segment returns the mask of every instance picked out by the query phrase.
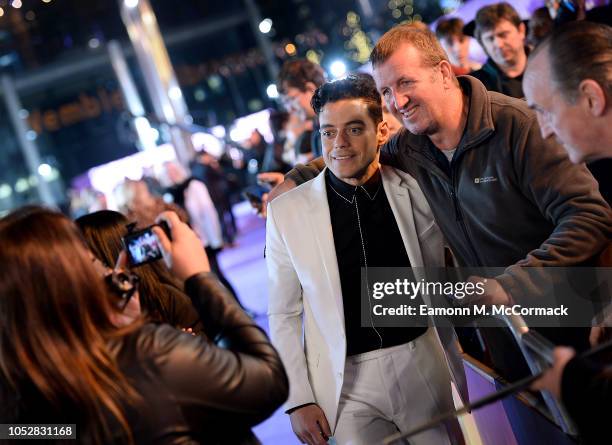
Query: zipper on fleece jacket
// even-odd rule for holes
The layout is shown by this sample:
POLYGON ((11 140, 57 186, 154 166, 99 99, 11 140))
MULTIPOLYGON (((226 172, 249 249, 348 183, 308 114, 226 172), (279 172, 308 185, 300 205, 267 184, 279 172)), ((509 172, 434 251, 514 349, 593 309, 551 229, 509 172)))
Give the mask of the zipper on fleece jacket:
POLYGON ((458 153, 458 156, 452 161, 450 166, 451 174, 450 179, 447 173, 442 170, 433 155, 429 153, 421 151, 416 155, 411 153, 410 157, 416 162, 431 173, 437 176, 448 184, 450 180, 451 196, 455 212, 456 221, 460 228, 466 242, 469 250, 477 264, 472 267, 482 266, 482 262, 468 234, 467 227, 463 218, 459 201, 457 195, 456 181, 458 160, 463 153, 458 153), (424 162, 417 156, 419 155, 429 162, 424 162))
POLYGON ((462 231, 464 237, 472 254, 474 259, 477 263, 476 266, 482 266, 482 262, 476 250, 468 233, 467 227, 463 218, 457 194, 456 179, 457 173, 456 175, 457 169, 456 167, 457 163, 457 159, 454 159, 450 166, 451 168, 451 198, 453 201, 455 211, 456 221, 460 227, 462 231))

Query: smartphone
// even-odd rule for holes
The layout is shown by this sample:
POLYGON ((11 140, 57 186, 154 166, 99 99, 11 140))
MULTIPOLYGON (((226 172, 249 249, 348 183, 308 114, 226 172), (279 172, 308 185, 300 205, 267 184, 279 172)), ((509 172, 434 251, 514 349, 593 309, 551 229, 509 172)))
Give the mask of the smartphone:
POLYGON ((152 230, 156 225, 162 229, 170 239, 170 231, 167 224, 163 221, 158 224, 155 224, 140 230, 132 232, 123 237, 123 244, 128 256, 130 267, 137 267, 144 264, 161 259, 163 257, 161 244, 157 236, 152 230))

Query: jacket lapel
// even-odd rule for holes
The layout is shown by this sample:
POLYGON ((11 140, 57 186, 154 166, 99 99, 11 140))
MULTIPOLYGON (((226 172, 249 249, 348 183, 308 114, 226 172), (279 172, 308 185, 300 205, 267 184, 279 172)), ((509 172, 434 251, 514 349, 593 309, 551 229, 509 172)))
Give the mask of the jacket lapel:
POLYGON ((381 174, 385 191, 403 240, 408 257, 413 268, 423 266, 423 260, 416 228, 414 218, 411 200, 409 190, 411 180, 416 182, 413 178, 409 177, 402 178, 393 168, 381 165, 381 174))
MULTIPOLYGON (((313 181, 310 191, 309 202, 310 206, 308 215, 317 248, 320 254, 321 264, 321 270, 326 280, 329 287, 329 294, 333 296, 335 309, 338 317, 338 324, 344 332, 344 313, 340 279, 334 241, 325 181, 325 168, 313 181)), ((321 296, 328 293, 322 292, 321 296)))

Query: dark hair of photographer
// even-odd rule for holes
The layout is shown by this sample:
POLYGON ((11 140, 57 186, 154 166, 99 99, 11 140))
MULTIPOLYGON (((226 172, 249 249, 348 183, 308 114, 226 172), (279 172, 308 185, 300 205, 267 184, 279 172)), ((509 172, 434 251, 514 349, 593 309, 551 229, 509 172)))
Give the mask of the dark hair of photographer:
POLYGON ((203 322, 207 337, 220 339, 227 347, 223 349, 201 337, 189 335, 168 325, 143 324, 139 321, 118 329, 114 323, 120 313, 117 302, 106 290, 102 276, 96 270, 92 256, 75 224, 66 217, 51 210, 29 208, 25 211, 17 211, 0 220, 0 262, 0 373, 0 423, 68 423, 77 425, 78 442, 100 444, 177 442, 228 444, 257 443, 249 428, 272 414, 288 396, 288 382, 279 357, 263 332, 238 306, 233 298, 211 273, 206 256, 195 234, 172 211, 162 214, 170 226, 172 241, 160 230, 153 229, 160 240, 166 261, 173 274, 184 283, 186 291, 203 322))
MULTIPOLYGON (((162 323, 167 323, 180 328, 191 328, 194 333, 201 333, 202 327, 199 318, 189 299, 180 288, 180 284, 171 275, 163 263, 158 261, 142 265, 131 271, 139 277, 139 285, 140 303, 150 321, 162 323)), ((109 210, 102 210, 81 217, 75 220, 93 254, 105 265, 112 268, 123 248, 122 237, 128 234, 127 226, 130 222, 123 214, 109 210)))

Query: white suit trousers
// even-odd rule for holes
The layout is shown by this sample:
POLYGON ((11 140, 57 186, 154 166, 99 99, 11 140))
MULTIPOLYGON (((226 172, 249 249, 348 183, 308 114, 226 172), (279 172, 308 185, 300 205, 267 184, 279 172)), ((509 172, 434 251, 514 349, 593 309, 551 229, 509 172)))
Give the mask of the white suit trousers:
MULTIPOLYGON (((368 445, 381 443, 384 438, 399 431, 406 432, 438 415, 454 409, 451 388, 451 381, 441 347, 435 338, 433 330, 429 329, 425 334, 409 343, 356 355, 347 358, 338 411, 338 419, 334 433, 334 437, 338 445, 368 445)), ((464 442, 458 422, 454 421, 410 438, 407 443, 414 445, 436 445, 459 444, 464 442)))

